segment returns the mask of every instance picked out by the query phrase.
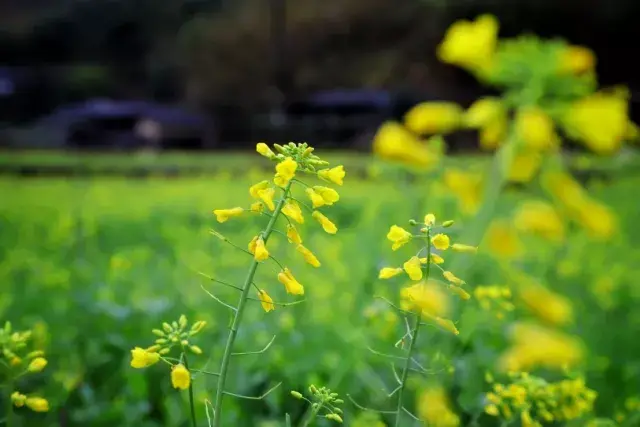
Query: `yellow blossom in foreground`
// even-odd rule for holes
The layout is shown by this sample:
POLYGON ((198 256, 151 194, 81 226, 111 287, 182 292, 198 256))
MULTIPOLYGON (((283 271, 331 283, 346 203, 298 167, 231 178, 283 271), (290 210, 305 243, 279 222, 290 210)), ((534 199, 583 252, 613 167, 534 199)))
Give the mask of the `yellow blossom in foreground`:
POLYGON ((396 122, 385 122, 378 130, 374 137, 373 146, 373 150, 376 155, 383 159, 400 163, 409 166, 424 169, 428 169, 433 167, 439 163, 441 155, 436 150, 420 140, 403 126, 396 122))
POLYGON ((235 207, 230 209, 219 209, 212 211, 216 216, 217 221, 221 223, 225 222, 229 219, 233 217, 240 216, 244 211, 244 209, 240 207, 235 207))
POLYGON ((412 237, 412 234, 403 228, 396 225, 392 225, 387 235, 387 239, 393 242, 392 249, 394 251, 398 249, 402 246, 410 241, 412 237))
POLYGON ((522 253, 523 247, 520 239, 514 226, 504 220, 494 220, 489 227, 483 241, 483 248, 485 248, 494 255, 500 258, 509 259, 518 257, 522 253))
POLYGON ((260 213, 262 212, 264 208, 264 204, 261 202, 253 202, 250 207, 250 211, 256 213, 260 213))
POLYGON ((39 397, 28 397, 25 402, 27 407, 35 412, 49 412, 49 403, 46 399, 39 397))
POLYGON ((302 254, 306 262, 315 267, 320 267, 320 263, 316 256, 307 248, 301 244, 299 244, 296 248, 298 252, 302 254))
POLYGON ((344 166, 340 165, 330 169, 323 169, 318 172, 318 176, 323 179, 334 183, 338 185, 343 185, 343 180, 345 176, 344 166))
POLYGON ((20 407, 24 406, 25 402, 26 402, 27 396, 17 391, 14 391, 11 395, 11 401, 15 407, 20 407))
POLYGON ((255 244, 254 257, 256 261, 263 261, 269 258, 269 253, 262 238, 263 237, 258 237, 255 242, 255 244))
POLYGON ((292 224, 288 224, 287 226, 287 230, 286 234, 289 242, 298 245, 302 243, 302 240, 300 235, 296 228, 292 224))
POLYGON ((554 129, 554 122, 543 110, 538 107, 526 107, 519 110, 516 115, 515 122, 516 132, 523 140, 528 148, 535 150, 546 150, 552 147, 556 142, 558 138, 554 129))
POLYGON ((302 214, 302 210, 296 201, 292 200, 288 200, 285 204, 282 209, 282 213, 300 224, 304 223, 304 218, 302 214))
POLYGON ((488 123, 480 129, 479 138, 479 144, 481 149, 486 150, 493 150, 500 146, 506 137, 508 129, 509 121, 506 112, 488 123))
POLYGON ((573 308, 571 302, 566 298, 548 289, 541 285, 530 283, 521 285, 519 292, 519 297, 532 313, 542 320, 554 325, 563 325, 572 321, 573 317, 573 308))
POLYGON ((323 230, 329 234, 335 234, 337 233, 337 229, 336 225, 325 216, 321 213, 319 211, 315 211, 312 213, 312 217, 321 224, 323 230))
POLYGON ((385 267, 380 270, 379 275, 379 279, 388 279, 394 277, 403 272, 403 268, 399 268, 385 267))
POLYGON ((313 186, 313 190, 323 198, 324 204, 330 206, 339 201, 339 195, 337 191, 331 188, 323 186, 313 186))
POLYGON ((451 246, 452 250, 457 252, 464 253, 473 253, 471 254, 477 253, 477 247, 469 245, 456 243, 451 246))
POLYGON ((273 188, 265 188, 267 189, 262 189, 257 191, 258 196, 266 205, 269 209, 269 210, 274 211, 275 209, 275 205, 273 199, 273 198, 275 194, 275 189, 273 188))
POLYGON ((537 200, 531 200, 521 203, 516 212, 513 221, 517 229, 521 231, 536 234, 552 242, 560 242, 564 240, 565 234, 565 225, 555 209, 551 204, 537 200))
POLYGON ((593 52, 588 48, 580 46, 567 46, 560 54, 558 70, 560 73, 575 74, 575 75, 584 73, 589 71, 593 71, 596 63, 596 58, 593 52))
POLYGON ((446 250, 449 248, 450 244, 450 239, 448 235, 441 233, 440 233, 431 238, 431 242, 436 249, 441 250, 446 250))
POLYGON ((492 60, 496 45, 499 25, 497 19, 491 15, 482 15, 474 21, 460 20, 451 25, 445 34, 443 42, 438 46, 437 55, 439 59, 443 62, 456 65, 472 70, 479 70, 488 68, 492 60))
POLYGON ((472 214, 476 212, 482 199, 483 185, 482 175, 477 173, 469 172, 457 169, 447 169, 444 173, 444 182, 446 187, 456 196, 459 201, 460 209, 466 214, 472 214))
POLYGON ((278 279, 285 287, 287 293, 294 295, 304 295, 304 288, 293 276, 288 268, 286 268, 278 274, 278 279))
POLYGON ((275 306, 273 302, 273 299, 269 296, 265 290, 260 289, 258 293, 258 298, 260 301, 261 305, 265 312, 271 312, 269 311, 275 310, 275 306))
POLYGON ((416 105, 407 112, 404 118, 406 128, 417 134, 438 134, 447 133, 452 131, 459 127, 462 117, 463 110, 460 106, 452 102, 424 102, 416 105))
POLYGON ((627 132, 628 114, 628 105, 627 100, 617 94, 597 93, 577 101, 568 108, 561 122, 570 137, 580 140, 590 149, 598 154, 610 154, 618 150, 627 132))
MULTIPOLYGON (((436 264, 440 264, 444 263, 444 259, 440 256, 436 254, 430 254, 430 257, 431 263, 436 264)), ((429 260, 425 257, 419 259, 422 264, 426 264, 429 260)))
POLYGON ((452 405, 444 389, 439 386, 433 386, 424 390, 418 394, 417 403, 416 405, 418 418, 431 427, 458 427, 460 424, 460 417, 454 413, 452 405))
POLYGON ((428 214, 426 214, 424 218, 424 224, 427 226, 431 226, 435 224, 436 220, 436 218, 434 214, 430 213, 428 214))
POLYGON ((173 367, 171 373, 171 378, 172 386, 177 389, 185 390, 190 387, 191 381, 191 376, 189 372, 184 365, 178 364, 173 367))
POLYGON ((313 188, 307 188, 305 191, 312 203, 313 208, 317 208, 326 205, 325 201, 321 195, 316 192, 313 188))
POLYGON ((131 352, 132 359, 130 365, 134 368, 145 368, 150 366, 158 362, 160 358, 159 354, 154 352, 150 352, 144 349, 139 347, 135 347, 131 352))
POLYGON ((420 259, 416 256, 414 256, 407 261, 403 264, 404 270, 411 279, 412 280, 421 280, 423 276, 420 259))
POLYGON ((250 196, 257 199, 260 198, 258 191, 266 189, 269 187, 269 182, 266 180, 264 180, 252 185, 249 189, 250 196))
POLYGON ((449 297, 446 293, 442 291, 441 287, 431 281, 427 283, 421 282, 408 287, 402 288, 400 294, 403 308, 407 310, 419 310, 423 315, 430 316, 437 316, 446 315, 449 310, 449 297))
POLYGON ((298 165, 291 157, 287 157, 286 159, 278 163, 275 168, 276 172, 275 176, 274 181, 278 186, 282 187, 289 183, 290 180, 294 178, 298 165))
POLYGON ((528 371, 536 367, 543 367, 551 369, 562 369, 574 365, 582 360, 584 353, 581 343, 576 339, 561 332, 548 329, 536 324, 523 322, 515 324, 511 334, 512 346, 503 353, 498 361, 498 366, 504 371, 528 371))
POLYGON ((495 97, 485 97, 477 100, 467 109, 463 117, 463 122, 466 127, 473 128, 481 128, 485 127, 498 118, 504 113, 504 108, 500 99, 495 97))
POLYGON ((30 372, 34 373, 42 371, 46 366, 48 362, 45 358, 41 357, 37 357, 32 360, 28 366, 27 370, 30 372))
POLYGON ((256 151, 260 154, 270 159, 274 158, 275 157, 275 153, 269 148, 267 144, 261 142, 256 145, 256 151))
POLYGON ((443 273, 443 277, 448 281, 456 285, 464 285, 465 281, 459 278, 449 271, 444 271, 443 273))

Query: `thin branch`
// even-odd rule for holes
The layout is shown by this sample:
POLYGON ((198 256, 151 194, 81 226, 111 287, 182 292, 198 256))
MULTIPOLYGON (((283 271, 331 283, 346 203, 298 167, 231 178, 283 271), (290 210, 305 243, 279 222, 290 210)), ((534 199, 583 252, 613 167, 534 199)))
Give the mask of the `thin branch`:
POLYGON ((220 374, 216 372, 211 372, 203 370, 197 369, 191 369, 191 371, 192 371, 208 375, 215 376, 220 376, 220 374))
POLYGON ((379 299, 385 302, 392 307, 398 311, 404 314, 414 314, 412 313, 402 309, 396 305, 386 298, 382 296, 376 295, 374 295, 374 298, 379 299))
POLYGON ((396 411, 388 410, 379 410, 363 406, 356 402, 351 396, 352 395, 346 394, 347 398, 351 401, 351 403, 359 409, 365 411, 377 412, 383 414, 396 414, 396 411))
POLYGON ((302 299, 297 301, 289 302, 272 302, 259 299, 260 298, 247 297, 248 300, 256 301, 261 302, 271 303, 278 306, 291 306, 299 304, 306 301, 306 299, 302 299))
POLYGON ((395 379, 398 384, 401 384, 401 380, 400 377, 397 372, 396 369, 395 365, 391 363, 390 365, 395 379))
POLYGON ((260 396, 254 397, 256 396, 248 396, 234 393, 226 391, 223 391, 224 394, 238 398, 250 400, 262 400, 268 395, 279 387, 282 383, 283 382, 280 382, 260 396))
POLYGON ((387 395, 388 398, 392 397, 394 394, 402 388, 402 386, 401 384, 399 385, 387 395))
POLYGON ((237 312, 237 308, 230 305, 224 302, 218 298, 210 292, 202 285, 201 286, 201 287, 205 293, 206 293, 216 301, 222 305, 226 307, 235 312, 237 312))
POLYGON ((416 421, 422 421, 419 418, 409 411, 404 407, 402 407, 402 410, 408 415, 416 421))
POLYGON ((232 356, 248 355, 261 354, 267 351, 271 346, 275 340, 276 336, 275 334, 272 338, 266 345, 262 350, 249 352, 245 352, 231 353, 232 356))
POLYGON ((380 352, 371 348, 372 347, 367 346, 367 349, 374 354, 375 354, 382 357, 386 357, 392 359, 405 361, 407 359, 404 357, 393 355, 388 354, 380 352))

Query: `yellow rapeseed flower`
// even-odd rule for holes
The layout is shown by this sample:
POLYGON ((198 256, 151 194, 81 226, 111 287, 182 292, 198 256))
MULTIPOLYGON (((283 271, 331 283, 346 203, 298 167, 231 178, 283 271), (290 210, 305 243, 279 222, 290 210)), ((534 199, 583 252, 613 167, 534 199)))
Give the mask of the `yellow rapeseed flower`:
POLYGON ((274 179, 275 184, 283 188, 290 180, 294 178, 298 165, 291 157, 287 157, 286 159, 278 163, 275 168, 276 172, 274 179))
POLYGON ((530 149, 542 151, 550 148, 556 144, 558 137, 555 132, 554 127, 554 122, 543 110, 538 107, 533 106, 519 109, 516 114, 515 123, 516 131, 519 136, 524 142, 526 147, 530 149))
POLYGON ((171 373, 171 378, 172 386, 177 389, 185 390, 190 387, 191 381, 191 375, 190 373, 183 364, 178 364, 173 367, 171 373))
POLYGON ((337 234, 337 228, 335 224, 324 215, 318 211, 313 211, 312 216, 315 220, 319 222, 325 232, 329 234, 337 234))
POLYGON ((380 270, 379 275, 379 279, 388 279, 398 275, 399 274, 403 272, 402 268, 385 267, 380 270))
POLYGON ((258 237, 255 242, 254 258, 258 261, 263 261, 269 258, 269 253, 262 238, 263 237, 258 237))
POLYGON ((538 200, 531 200, 521 203, 516 212, 513 221, 517 229, 521 231, 536 234, 552 242, 560 242, 564 240, 565 234, 565 225, 556 210, 551 204, 538 200))
POLYGON ((459 278, 449 271, 443 271, 443 277, 449 282, 459 286, 465 284, 465 281, 459 278))
POLYGON ((269 296, 265 290, 261 289, 260 289, 258 293, 258 298, 260 301, 261 305, 265 312, 269 312, 273 310, 275 310, 275 306, 273 302, 273 299, 269 296))
POLYGON ((313 186, 313 190, 322 197, 325 205, 330 206, 339 201, 340 196, 337 191, 331 188, 323 186, 313 186))
POLYGON ((451 333, 455 335, 459 335, 459 331, 453 322, 449 319, 447 319, 439 317, 435 317, 433 320, 442 328, 451 333))
POLYGON ((440 61, 459 66, 474 71, 484 70, 490 66, 494 53, 497 42, 497 38, 499 25, 497 19, 491 15, 482 15, 474 21, 468 21, 464 20, 458 21, 449 27, 442 42, 438 47, 437 51, 437 55, 440 61))
POLYGON ((35 357, 29 364, 27 370, 30 372, 34 373, 42 371, 46 366, 48 362, 47 361, 44 357, 35 357))
POLYGON ((530 150, 522 150, 515 154, 510 165, 509 166, 507 172, 507 179, 512 182, 523 183, 530 182, 534 177, 540 168, 542 161, 542 156, 538 151, 530 150))
POLYGON ((419 310, 423 315, 430 316, 438 316, 445 315, 449 310, 449 297, 446 293, 442 291, 440 286, 431 281, 427 283, 423 282, 417 283, 409 287, 402 288, 400 294, 403 307, 408 310, 419 310))
POLYGON ((296 248, 298 252, 302 254, 306 262, 311 265, 315 267, 320 267, 320 263, 316 256, 307 248, 301 244, 299 244, 296 248))
POLYGON ((35 412, 49 412, 49 403, 46 399, 39 397, 28 397, 25 402, 27 407, 35 412))
POLYGON ((334 183, 338 185, 343 185, 343 180, 345 176, 344 166, 340 165, 330 169, 323 169, 318 172, 318 176, 323 179, 334 183))
POLYGON ((269 148, 267 144, 261 142, 256 145, 256 151, 260 154, 270 159, 274 158, 275 157, 275 153, 269 148))
POLYGON ((25 402, 26 402, 27 396, 17 391, 14 391, 11 395, 11 401, 15 407, 20 407, 24 406, 25 402))
POLYGON ((577 204, 574 208, 569 210, 568 214, 594 238, 602 240, 607 240, 613 236, 617 229, 617 220, 615 214, 609 207, 594 200, 585 200, 584 202, 577 204))
POLYGON ((521 284, 519 291, 519 296, 521 300, 533 314, 543 321, 555 325, 564 325, 572 321, 573 317, 573 308, 569 299, 546 288, 544 286, 532 283, 521 284))
POLYGON ((434 214, 430 213, 428 214, 426 214, 424 218, 424 224, 427 226, 432 226, 435 224, 436 220, 436 218, 434 214))
POLYGON ((452 102, 424 102, 416 105, 407 112, 404 118, 404 122, 407 129, 419 135, 448 133, 459 127, 462 119, 463 110, 460 106, 452 102))
POLYGON ((131 367, 136 368, 145 368, 150 366, 158 362, 160 358, 159 354, 154 352, 150 352, 144 349, 139 347, 135 347, 131 352, 132 359, 130 363, 131 367))
POLYGON ((410 241, 412 237, 412 234, 403 228, 396 225, 392 225, 387 235, 387 239, 393 242, 392 249, 394 251, 398 249, 402 246, 410 241))
POLYGON ((466 127, 476 129, 480 129, 485 127, 495 120, 504 115, 504 107, 500 98, 494 97, 484 97, 475 101, 466 111, 463 117, 463 122, 466 127))
POLYGON ((446 187, 455 195, 458 200, 461 211, 466 214, 472 214, 476 212, 482 199, 483 187, 483 182, 482 175, 478 173, 468 172, 457 169, 447 169, 444 173, 444 182, 446 187))
POLYGON ((522 254, 523 247, 521 241, 514 226, 505 220, 494 220, 490 225, 484 238, 483 248, 485 248, 491 253, 499 258, 508 259, 515 258, 522 254))
POLYGON ((446 250, 449 248, 450 244, 450 239, 448 235, 441 233, 440 233, 431 238, 431 242, 436 249, 441 250, 446 250))
POLYGON ((562 118, 561 123, 570 137, 580 140, 590 149, 598 154, 610 154, 618 150, 627 132, 628 116, 628 101, 618 94, 602 93, 596 93, 576 101, 568 108, 562 118))
POLYGON ((224 223, 229 219, 233 217, 240 216, 244 211, 244 209, 240 207, 235 207, 230 209, 218 209, 213 211, 214 215, 216 215, 217 222, 224 223))
POLYGON ((292 200, 287 200, 287 201, 282 209, 282 213, 300 224, 304 224, 304 218, 302 214, 302 210, 296 201, 292 200))
POLYGON ((453 412, 453 407, 444 389, 440 386, 431 386, 418 394, 417 403, 416 405, 418 418, 431 427, 458 427, 460 424, 460 417, 453 412))
MULTIPOLYGON (((444 263, 444 259, 440 256, 436 254, 430 254, 430 257, 431 263, 436 264, 440 264, 444 263)), ((428 261, 427 257, 423 257, 419 259, 422 264, 427 264, 429 260, 428 261)))
POLYGON ((312 188, 307 188, 305 191, 312 203, 313 208, 323 207, 326 203, 323 197, 319 194, 312 188))
POLYGON ((558 70, 561 74, 572 74, 576 75, 586 73, 594 70, 596 63, 596 58, 594 53, 588 48, 580 46, 567 46, 560 54, 558 70))
POLYGON ((469 245, 464 244, 454 243, 451 247, 452 250, 457 252, 464 253, 477 253, 477 247, 469 245))
POLYGON ((450 290, 463 300, 469 300, 471 297, 471 295, 463 289, 455 285, 451 284, 450 283, 449 288, 450 290))
POLYGON ((255 202, 250 205, 250 211, 256 213, 260 213, 262 212, 264 208, 264 204, 261 202, 255 202))
POLYGON ((506 113, 504 115, 492 121, 480 129, 479 138, 479 144, 481 149, 490 151, 495 149, 501 145, 506 137, 509 123, 506 113))
POLYGON ((263 180, 251 186, 250 185, 249 192, 251 196, 252 197, 257 199, 261 197, 260 196, 258 192, 261 190, 267 189, 269 186, 269 181, 265 180, 263 180))
POLYGON ((275 189, 273 188, 265 188, 267 189, 262 189, 257 192, 258 196, 266 205, 269 209, 269 210, 274 211, 275 209, 275 205, 273 200, 275 193, 275 189))
POLYGON ((292 224, 288 224, 286 234, 289 242, 298 245, 302 243, 302 240, 300 235, 296 228, 292 224))
POLYGON ((414 256, 403 264, 404 270, 411 279, 412 280, 421 280, 423 276, 420 259, 416 256, 414 256))
POLYGON ((439 152, 420 140, 403 126, 396 122, 387 122, 381 125, 374 137, 373 146, 373 152, 378 156, 383 159, 400 163, 409 166, 424 169, 430 169, 439 163, 441 157, 439 152))
POLYGON ((293 276, 288 268, 286 268, 278 274, 278 279, 285 287, 287 293, 294 295, 304 295, 304 288, 293 276))

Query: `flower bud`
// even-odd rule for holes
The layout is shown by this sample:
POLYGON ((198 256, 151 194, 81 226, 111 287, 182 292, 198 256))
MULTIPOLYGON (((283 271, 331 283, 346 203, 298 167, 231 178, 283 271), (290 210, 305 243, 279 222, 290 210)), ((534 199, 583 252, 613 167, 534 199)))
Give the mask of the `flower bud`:
POLYGON ((452 220, 446 220, 448 221, 444 221, 442 224, 443 227, 447 228, 453 225, 454 223, 454 221, 452 220))
POLYGON ((153 334, 158 336, 160 337, 164 337, 165 335, 164 331, 163 331, 159 329, 153 329, 152 332, 153 334))
POLYGON ((179 319, 179 325, 182 330, 187 324, 187 319, 185 315, 183 314, 182 314, 179 319))
POLYGON ((295 398, 298 399, 302 399, 303 397, 303 395, 297 391, 291 391, 291 395, 295 398))

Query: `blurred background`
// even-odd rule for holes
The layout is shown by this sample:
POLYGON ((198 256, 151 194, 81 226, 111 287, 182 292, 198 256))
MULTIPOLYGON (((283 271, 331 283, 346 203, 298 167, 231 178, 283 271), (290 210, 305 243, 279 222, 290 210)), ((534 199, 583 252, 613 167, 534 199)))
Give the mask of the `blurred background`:
MULTIPOLYGON (((49 363, 45 371, 20 381, 21 391, 46 396, 51 406, 46 414, 18 408, 11 427, 65 426, 130 427, 188 426, 187 397, 171 387, 166 365, 137 371, 130 367, 130 349, 153 344, 152 329, 185 313, 191 322, 208 321, 196 343, 205 351, 194 363, 213 370, 220 360, 230 314, 202 292, 201 285, 229 303, 237 300, 236 292, 205 280, 198 271, 235 283, 242 280, 250 260, 210 235, 212 226, 243 248, 263 225, 262 218, 237 219, 218 225, 211 210, 248 205, 247 187, 273 175, 273 164, 255 153, 256 142, 308 141, 331 165, 344 164, 347 175, 339 203, 326 212, 341 230, 331 237, 309 224, 301 228, 306 243, 324 264, 319 271, 306 266, 278 235, 269 241, 270 250, 292 265, 308 293, 306 303, 264 314, 258 305, 250 307, 237 342, 239 351, 258 351, 276 334, 273 346, 264 355, 247 357, 233 367, 228 383, 232 391, 256 397, 281 380, 284 385, 263 401, 225 400, 225 426, 282 427, 285 413, 299 426, 310 408, 292 398, 289 391, 324 385, 373 407, 390 408, 386 396, 393 381, 387 362, 366 351, 369 344, 388 353, 404 331, 404 321, 372 296, 380 291, 395 299, 400 284, 377 281, 380 267, 402 264, 402 256, 391 251, 385 237, 389 227, 434 211, 440 219, 457 219, 453 237, 472 221, 480 199, 477 180, 443 183, 438 175, 408 174, 371 155, 373 138, 383 121, 401 119, 412 106, 424 101, 447 100, 468 108, 479 96, 495 94, 465 71, 437 60, 435 50, 452 22, 489 13, 499 18, 501 38, 529 32, 591 48, 596 54, 599 86, 625 84, 629 89, 630 120, 640 122, 639 1, 629 0, 1 0, 0 5, 0 321, 11 320, 16 330, 32 330, 34 348, 45 350, 49 363)), ((572 171, 593 197, 607 205, 619 217, 619 232, 604 244, 567 220, 558 247, 527 237, 516 266, 573 303, 573 322, 560 328, 583 339, 589 351, 581 374, 598 395, 591 417, 627 427, 640 426, 640 314, 638 205, 632 196, 639 186, 637 151, 627 146, 612 157, 568 157, 572 171)), ((436 427, 507 425, 483 412, 488 376, 508 342, 505 329, 512 320, 532 317, 524 304, 497 320, 473 296, 460 323, 461 337, 445 336, 435 328, 425 328, 419 359, 435 373, 426 380, 442 384, 459 422, 436 427)), ((477 133, 466 130, 447 134, 444 166, 469 172, 484 168, 489 156, 480 154, 477 133)), ((480 253, 463 277, 471 287, 512 286, 489 253, 480 253)), ((494 216, 510 225, 512 208, 532 195, 511 184, 497 203, 494 216)), ((345 404, 345 425, 361 427, 392 425, 390 420, 345 404)), ((195 390, 200 425, 206 425, 203 401, 215 395, 215 379, 199 377, 195 390)), ((276 300, 288 299, 270 265, 256 277, 276 300)), ((424 383, 417 379, 410 384, 406 402, 416 402, 424 383)), ((572 423, 543 424, 587 427, 586 417, 572 423)), ((565 378, 554 372, 548 381, 565 378)), ((511 242, 506 232, 498 240, 511 242)))

